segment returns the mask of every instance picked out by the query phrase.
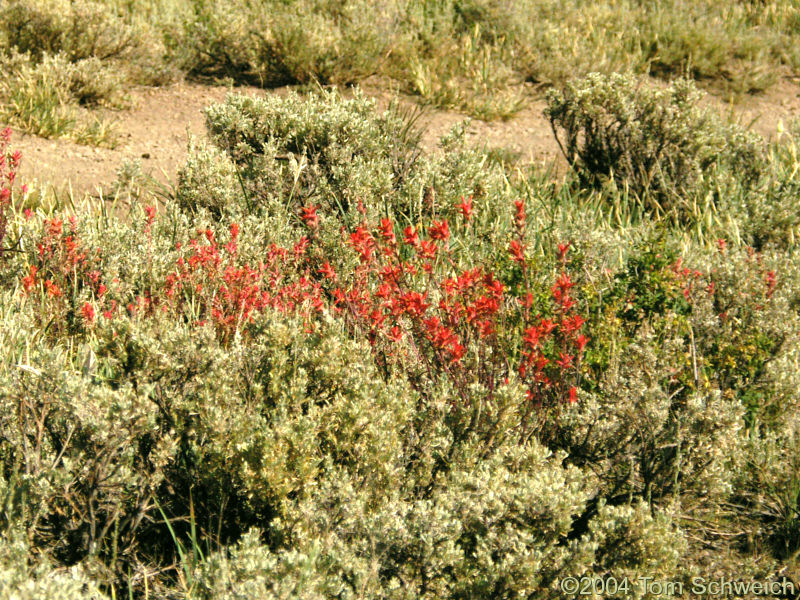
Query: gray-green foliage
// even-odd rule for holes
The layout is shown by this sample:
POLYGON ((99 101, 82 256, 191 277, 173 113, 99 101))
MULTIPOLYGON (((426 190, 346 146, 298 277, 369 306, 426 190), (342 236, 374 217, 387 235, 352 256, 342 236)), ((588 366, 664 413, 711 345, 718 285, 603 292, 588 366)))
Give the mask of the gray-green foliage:
POLYGON ((92 57, 103 59, 118 56, 131 51, 135 44, 133 32, 103 4, 90 1, 71 2, 63 0, 41 0, 26 2, 13 0, 4 7, 4 17, 2 29, 3 41, 8 47, 16 47, 19 52, 28 52, 39 59, 46 55, 64 53, 72 62, 92 57))
MULTIPOLYGON (((23 534, 18 530, 0 532, 0 599, 5 600, 104 600, 108 597, 100 591, 97 584, 82 567, 78 566, 57 568, 44 558, 39 558, 30 566, 30 547, 23 534)), ((0 498, 8 493, 7 482, 0 477, 0 498)))
POLYGON ((170 79, 169 69, 163 64, 163 46, 150 28, 130 19, 126 19, 111 4, 87 0, 38 0, 30 1, 11 0, 3 9, 4 17, 0 26, 0 52, 7 53, 13 50, 30 55, 36 64, 48 57, 60 55, 73 64, 93 58, 105 68, 110 67, 123 71, 131 80, 143 83, 163 83, 170 79))
POLYGON ((96 57, 89 57, 71 60, 64 54, 46 55, 36 62, 28 53, 19 53, 15 50, 1 59, 5 71, 10 80, 4 84, 4 97, 13 103, 14 91, 13 86, 28 86, 45 90, 50 89, 60 104, 78 104, 82 106, 95 106, 101 104, 113 104, 120 100, 120 74, 96 57))
POLYGON ((567 84, 563 90, 548 93, 548 106, 545 112, 567 160, 586 184, 597 186, 610 182, 635 194, 654 213, 668 213, 684 220, 696 215, 696 204, 702 201, 721 177, 732 177, 747 189, 758 186, 766 165, 761 138, 734 125, 726 124, 697 104, 700 96, 691 80, 677 80, 664 90, 649 88, 633 77, 617 74, 605 76, 596 73, 567 84))
POLYGON ((756 189, 734 188, 731 192, 730 210, 741 224, 740 235, 744 242, 760 249, 770 247, 792 247, 797 243, 800 226, 800 213, 797 209, 797 199, 800 192, 800 175, 798 155, 798 145, 800 141, 800 123, 793 121, 789 125, 770 146, 769 162, 764 171, 764 183, 756 189))
MULTIPOLYGON (((22 249, 0 260, 0 536, 0 588, 45 586, 66 576, 107 590, 145 596, 145 572, 150 598, 561 598, 560 576, 678 579, 713 573, 766 577, 775 560, 792 556, 800 545, 797 511, 798 295, 800 280, 790 243, 762 254, 724 243, 710 248, 667 229, 669 244, 653 242, 653 223, 598 225, 569 188, 546 184, 519 187, 528 204, 527 255, 536 302, 549 307, 553 277, 563 268, 572 278, 590 334, 575 404, 540 413, 536 437, 520 442, 520 414, 528 405, 520 385, 504 385, 482 409, 484 428, 470 428, 454 384, 375 364, 371 347, 330 312, 308 320, 266 309, 225 337, 194 313, 189 292, 183 310, 172 311, 162 292, 191 238, 208 236, 225 245, 232 218, 240 227, 235 264, 259 265, 273 242, 288 247, 308 231, 295 227, 298 204, 321 204, 317 239, 342 278, 359 263, 342 242, 342 228, 390 214, 414 225, 451 215, 459 194, 475 195, 475 214, 469 224, 451 218, 452 276, 467 266, 483 265, 510 287, 516 284, 507 250, 513 186, 484 152, 463 148, 463 130, 456 128, 429 160, 416 160, 417 141, 397 113, 378 114, 371 102, 325 94, 308 99, 232 97, 207 113, 216 147, 193 147, 176 189, 178 203, 161 207, 150 225, 138 204, 123 221, 108 213, 80 215, 72 231, 120 305, 116 313, 82 325, 75 314, 82 303, 99 301, 84 284, 62 302, 74 327, 65 327, 47 309, 50 299, 20 290, 46 223, 14 214, 11 228, 22 249), (675 264, 671 252, 679 240, 695 275, 675 264), (571 241, 564 266, 554 261, 552 245, 571 241), (123 304, 150 296, 150 308, 123 304)), ((488 390, 476 384, 465 392, 484 401, 488 390)), ((780 163, 790 175, 791 149, 780 163)))
POLYGON ((0 117, 6 121, 29 132, 47 137, 63 137, 70 136, 80 143, 113 144, 109 122, 86 112, 83 107, 102 105, 113 106, 122 102, 119 86, 120 80, 119 74, 95 57, 83 58, 72 62, 63 54, 45 55, 37 63, 28 53, 22 54, 13 49, 7 56, 0 53, 0 66, 6 75, 0 83, 0 117))
POLYGON ((400 16, 399 6, 392 2, 358 2, 326 4, 307 0, 280 2, 248 3, 233 7, 229 3, 213 0, 194 4, 193 13, 184 22, 181 40, 186 49, 181 49, 186 69, 197 74, 218 77, 226 77, 265 87, 302 83, 343 84, 354 83, 377 71, 385 60, 384 56, 397 36, 392 30, 400 16))
MULTIPOLYGON (((257 98, 238 95, 229 96, 224 104, 211 106, 206 112, 208 129, 215 144, 229 155, 237 167, 245 188, 245 201, 253 205, 263 204, 266 199, 276 197, 291 206, 315 204, 342 218, 362 218, 354 213, 360 202, 372 216, 387 213, 409 217, 432 212, 448 214, 459 195, 473 195, 480 200, 500 194, 503 189, 503 171, 497 164, 487 164, 485 155, 463 147, 463 128, 457 128, 443 142, 443 151, 423 161, 413 117, 395 108, 380 113, 373 102, 358 94, 344 101, 335 90, 305 99, 298 96, 257 98)), ((217 176, 209 174, 209 183, 217 176)))
POLYGON ((207 209, 218 218, 227 205, 233 203, 238 194, 242 194, 235 167, 227 155, 213 147, 197 146, 192 139, 189 144, 186 164, 179 170, 175 197, 181 207, 188 210, 207 209))
POLYGON ((291 544, 278 552, 266 546, 256 530, 245 535, 237 546, 211 556, 196 573, 197 598, 276 597, 289 592, 305 598, 447 598, 499 597, 518 598, 559 598, 559 577, 601 574, 635 578, 644 573, 675 577, 686 545, 681 533, 664 513, 653 516, 644 505, 603 507, 579 540, 567 541, 575 515, 584 509, 588 482, 578 469, 559 466, 561 457, 551 456, 536 443, 530 448, 508 448, 482 462, 474 462, 466 452, 458 457, 449 473, 437 479, 421 497, 404 497, 402 475, 374 498, 363 483, 347 479, 344 472, 320 484, 311 497, 297 506, 296 513, 304 517, 275 525, 281 537, 291 544))
MULTIPOLYGON (((72 363, 83 363, 87 346, 62 354, 31 348, 24 367, 4 370, 0 429, 11 444, 0 456, 18 501, 10 518, 51 555, 91 568, 105 562, 112 570, 94 572, 105 585, 119 580, 137 561, 151 562, 176 553, 154 502, 172 519, 192 514, 195 526, 207 536, 203 552, 233 544, 229 558, 225 549, 187 566, 186 592, 201 597, 276 597, 295 588, 310 598, 345 597, 439 598, 452 597, 557 597, 557 577, 618 564, 597 524, 568 541, 591 496, 592 477, 535 442, 520 447, 510 438, 490 449, 476 440, 455 441, 446 421, 448 397, 432 397, 423 403, 401 379, 383 380, 364 346, 346 339, 334 324, 321 326, 315 334, 297 337, 298 322, 267 314, 250 327, 251 343, 221 347, 209 327, 193 330, 149 321, 111 324, 97 331, 95 366, 89 372, 72 363), (44 417, 46 425, 39 443, 25 442, 25 433, 44 417), (260 529, 237 543, 240 536, 252 528, 260 529)), ((665 560, 664 549, 644 545, 618 565, 632 573, 665 560)), ((602 526, 633 544, 650 530, 625 529, 626 513, 602 526)), ((172 526, 183 540, 190 532, 177 520, 172 526)), ((151 589, 165 590, 166 581, 154 581, 151 589)))

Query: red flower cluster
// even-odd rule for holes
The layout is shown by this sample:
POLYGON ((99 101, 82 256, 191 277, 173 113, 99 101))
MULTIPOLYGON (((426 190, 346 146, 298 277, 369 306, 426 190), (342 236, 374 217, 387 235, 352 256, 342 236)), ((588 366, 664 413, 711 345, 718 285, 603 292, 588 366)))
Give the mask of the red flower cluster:
MULTIPOLYGON (((491 395, 514 375, 524 384, 531 407, 574 401, 579 370, 588 339, 581 331, 584 325, 565 262, 550 291, 551 301, 538 308, 548 316, 529 317, 534 304, 527 280, 521 296, 517 288, 510 289, 483 265, 459 267, 449 247, 450 227, 446 220, 435 220, 426 226, 405 226, 398 241, 396 222, 386 219, 342 232, 342 247, 350 249, 358 259, 357 267, 348 272, 337 272, 334 257, 327 255, 314 231, 319 222, 315 206, 301 208, 301 219, 312 232, 299 238, 292 247, 269 246, 258 265, 240 260, 238 249, 239 225, 232 223, 223 244, 211 229, 200 230, 185 244, 175 244, 178 254, 174 268, 159 285, 142 292, 134 301, 108 298, 101 276, 78 238, 74 219, 67 230, 59 219, 45 220, 37 261, 21 279, 22 290, 30 296, 40 283, 45 297, 64 302, 82 300, 70 309, 85 327, 93 326, 98 314, 112 318, 119 302, 127 305, 128 314, 143 318, 159 313, 170 313, 192 324, 212 323, 224 342, 246 332, 245 324, 266 308, 304 317, 308 331, 315 314, 325 310, 345 322, 351 334, 368 339, 379 366, 408 369, 418 377, 449 377, 462 402, 470 402, 472 385, 478 383, 491 395), (64 294, 69 282, 77 282, 78 288, 64 294)), ((511 245, 514 260, 524 264, 521 241, 524 227, 524 209, 520 201, 516 202, 516 236, 511 245)), ((145 209, 145 227, 148 233, 156 218, 155 209, 145 209)), ((466 220, 472 215, 471 201, 462 199, 462 214, 466 220)), ((563 259, 568 245, 559 246, 559 257, 563 259)))
MULTIPOLYGON (((10 143, 11 129, 5 128, 0 133, 0 257, 2 257, 3 250, 2 243, 6 235, 8 218, 7 214, 11 201, 11 197, 12 189, 21 160, 21 155, 19 151, 11 153, 7 150, 10 143)), ((25 190, 23 185, 23 194, 25 190)))
MULTIPOLYGON (((553 394, 573 403, 576 397, 576 389, 574 385, 568 385, 579 366, 585 348, 589 338, 581 332, 585 319, 572 311, 577 304, 570 291, 574 284, 569 276, 562 271, 551 288, 551 296, 554 307, 554 319, 536 317, 537 323, 526 327, 523 332, 523 346, 522 359, 518 368, 520 377, 527 383, 529 398, 538 405, 543 405, 553 394), (553 353, 558 353, 558 358, 551 362, 545 355, 545 350, 550 343, 553 353)), ((559 257, 563 260, 568 245, 559 244, 559 257)))
MULTIPOLYGON (((382 365, 394 362, 417 373, 442 374, 450 378, 465 400, 469 383, 480 382, 490 391, 507 381, 511 370, 517 372, 527 389, 528 398, 537 406, 575 400, 577 376, 589 337, 581 332, 585 319, 576 313, 577 301, 571 291, 574 284, 566 272, 561 272, 551 289, 552 303, 547 309, 554 316, 547 318, 538 316, 526 322, 534 298, 529 291, 521 298, 510 296, 506 286, 482 266, 458 270, 446 244, 450 231, 447 221, 433 221, 427 229, 427 237, 420 237, 420 227, 406 226, 402 233, 403 248, 398 245, 394 225, 389 219, 382 219, 374 228, 364 223, 350 233, 344 233, 345 246, 352 248, 359 258, 359 267, 346 277, 338 276, 327 259, 311 270, 319 278, 325 297, 331 299, 334 313, 345 319, 354 334, 363 334, 372 346, 376 359, 382 365), (522 344, 520 363, 512 366, 505 357, 509 349, 522 344), (435 275, 441 268, 454 270, 444 277, 435 275), (515 328, 509 323, 523 323, 515 328)), ((516 235, 522 237, 524 225, 524 208, 521 201, 516 201, 516 235)), ((523 263, 522 247, 518 238, 510 244, 514 260, 523 263)), ((462 198, 463 216, 472 215, 471 205, 462 198)), ((563 259, 569 244, 559 245, 559 258, 563 259)))
POLYGON ((302 207, 300 209, 300 216, 304 223, 308 228, 313 230, 317 228, 319 224, 319 218, 316 212, 317 207, 313 205, 302 207))
POLYGON ((474 211, 472 201, 472 196, 469 196, 466 200, 462 195, 460 198, 460 203, 455 206, 460 212, 465 222, 469 222, 474 211))
MULTIPOLYGON (((163 295, 167 306, 197 323, 204 323, 210 320, 216 327, 222 339, 227 340, 257 313, 269 307, 285 312, 299 312, 320 311, 323 307, 320 285, 312 280, 305 256, 309 243, 307 238, 301 237, 291 250, 273 245, 267 251, 265 261, 256 266, 241 263, 237 257, 238 224, 234 223, 229 226, 229 241, 220 247, 211 230, 197 231, 199 238, 188 241, 189 252, 177 259, 175 272, 168 274, 164 282, 163 295), (295 281, 287 281, 287 276, 299 273, 295 281)), ((326 272, 329 276, 336 277, 328 262, 326 272)))
POLYGON ((94 319, 88 319, 85 310, 72 304, 78 297, 87 293, 98 299, 104 297, 107 290, 97 266, 99 256, 83 247, 77 229, 76 217, 69 217, 66 229, 62 220, 57 218, 44 219, 41 237, 36 246, 36 264, 29 265, 27 274, 20 279, 23 294, 45 302, 51 302, 48 306, 49 317, 57 315, 59 326, 70 314, 82 316, 85 323, 91 323, 94 319), (33 293, 39 288, 45 293, 41 296, 33 293))

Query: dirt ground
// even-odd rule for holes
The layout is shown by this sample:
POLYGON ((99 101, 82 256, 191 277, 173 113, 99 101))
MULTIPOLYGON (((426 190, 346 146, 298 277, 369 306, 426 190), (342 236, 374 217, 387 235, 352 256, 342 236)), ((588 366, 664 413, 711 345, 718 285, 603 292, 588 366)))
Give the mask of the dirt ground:
MULTIPOLYGON (((132 89, 132 108, 111 114, 117 123, 118 145, 113 149, 84 146, 65 140, 50 140, 13 132, 12 147, 21 151, 24 159, 18 178, 32 189, 54 190, 61 195, 71 190, 75 198, 106 193, 116 178, 117 171, 124 161, 140 160, 144 173, 163 183, 170 183, 185 159, 188 136, 204 137, 205 133, 202 109, 209 104, 222 101, 229 91, 258 95, 274 93, 285 94, 287 89, 267 91, 250 88, 226 88, 183 82, 169 87, 132 89)), ((468 130, 468 140, 475 144, 504 149, 518 154, 521 161, 546 163, 558 158, 558 149, 547 121, 542 114, 545 104, 542 98, 531 95, 526 108, 509 121, 488 123, 473 119, 468 130)), ((728 105, 714 96, 707 96, 707 102, 768 138, 774 137, 779 121, 786 123, 800 115, 800 87, 797 80, 785 79, 761 95, 748 97, 734 105, 728 105)), ((428 152, 434 150, 440 137, 466 117, 457 113, 427 108, 419 122, 424 129, 423 145, 428 152)), ((368 85, 364 90, 374 98, 381 109, 388 104, 391 95, 382 88, 368 85)))

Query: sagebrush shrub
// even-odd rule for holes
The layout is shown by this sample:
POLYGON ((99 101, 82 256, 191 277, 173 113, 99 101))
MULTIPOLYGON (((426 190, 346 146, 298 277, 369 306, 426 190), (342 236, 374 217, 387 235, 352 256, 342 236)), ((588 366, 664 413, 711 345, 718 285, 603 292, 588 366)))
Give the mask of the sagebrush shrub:
MULTIPOLYGON (((3 535, 3 543, 0 549, 0 599, 5 600, 104 600, 108 597, 100 590, 98 585, 84 567, 76 566, 65 568, 56 566, 45 557, 36 557, 31 565, 31 548, 20 529, 15 529, 3 535)), ((5 481, 0 478, 0 497, 5 496, 9 491, 5 481)))
POLYGON ((356 211, 359 206, 366 208, 371 219, 385 214, 414 218, 421 213, 452 212, 450 198, 472 195, 481 200, 503 189, 503 170, 496 165, 487 165, 478 151, 464 149, 463 129, 453 131, 443 142, 443 153, 426 161, 420 160, 419 134, 414 124, 414 118, 395 107, 381 113, 376 110, 375 103, 358 93, 352 99, 344 100, 334 91, 305 99, 296 96, 256 98, 232 95, 224 103, 207 108, 207 125, 213 142, 232 159, 242 180, 246 206, 265 206, 267 198, 276 197, 293 208, 313 204, 323 206, 353 227, 363 216, 356 211))
POLYGON ((46 137, 71 137, 80 143, 88 143, 113 145, 112 128, 108 120, 88 113, 84 108, 102 105, 118 108, 123 102, 120 90, 121 76, 117 71, 94 57, 71 62, 62 54, 44 56, 40 62, 34 62, 28 54, 19 54, 15 50, 6 56, 0 55, 0 67, 8 74, 0 82, 0 113, 5 121, 32 133, 46 137))
POLYGON ((133 32, 103 4, 91 1, 67 2, 60 0, 39 0, 28 2, 13 0, 4 7, 4 19, 1 29, 5 44, 23 53, 30 53, 39 61, 45 56, 64 53, 72 62, 92 57, 106 59, 131 51, 135 44, 133 32))
POLYGON ((238 181, 234 165, 227 155, 213 147, 197 146, 192 139, 187 150, 187 161, 179 171, 175 197, 179 205, 187 210, 208 209, 215 217, 220 217, 226 206, 243 193, 238 181))
POLYGON ((792 122, 789 126, 770 146, 769 162, 763 173, 764 183, 756 189, 733 187, 729 192, 731 199, 729 209, 735 222, 740 223, 740 235, 743 241, 759 250, 770 248, 790 248, 796 245, 800 231, 800 215, 796 208, 796 199, 800 190, 798 147, 800 140, 800 123, 792 122))
POLYGON ((64 0, 38 0, 28 1, 12 0, 3 7, 4 17, 0 26, 0 50, 7 54, 12 50, 30 56, 35 65, 50 57, 61 56, 66 62, 87 65, 111 65, 126 72, 134 80, 143 83, 164 82, 163 73, 158 74, 163 58, 163 48, 160 42, 148 28, 124 18, 111 4, 87 0, 70 1, 64 0))
POLYGON ((402 8, 393 2, 366 3, 362 1, 345 4, 324 4, 303 0, 290 3, 274 2, 237 4, 215 1, 196 3, 184 22, 180 42, 189 49, 184 58, 186 69, 196 74, 218 78, 226 77, 239 82, 267 87, 318 82, 323 85, 356 83, 380 70, 386 59, 386 53, 400 38, 396 26, 402 8))
POLYGON ((382 116, 375 113, 374 103, 360 96, 348 101, 340 101, 334 93, 327 93, 317 100, 305 101, 294 95, 285 99, 229 96, 225 104, 207 108, 207 124, 212 138, 239 166, 253 196, 279 193, 283 198, 302 204, 321 201, 345 212, 359 200, 387 199, 401 185, 408 169, 413 166, 404 157, 416 158, 419 153, 414 140, 403 135, 404 127, 401 119, 388 113, 382 116))
POLYGON ((598 186, 612 180, 619 188, 627 189, 644 202, 650 211, 657 214, 671 214, 684 220, 692 215, 693 204, 709 190, 712 179, 726 172, 747 187, 758 185, 765 163, 763 148, 757 137, 733 125, 728 125, 698 105, 700 94, 690 80, 677 80, 664 90, 650 88, 630 76, 615 74, 607 77, 596 73, 566 85, 562 91, 551 90, 548 94, 548 105, 545 111, 565 157, 586 185, 598 186))

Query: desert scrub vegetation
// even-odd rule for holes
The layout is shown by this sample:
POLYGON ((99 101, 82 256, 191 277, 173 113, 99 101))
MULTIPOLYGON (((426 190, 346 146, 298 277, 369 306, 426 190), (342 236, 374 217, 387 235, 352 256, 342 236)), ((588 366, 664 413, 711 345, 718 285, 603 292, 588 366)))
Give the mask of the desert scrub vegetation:
POLYGON ((4 75, 0 88, 1 118, 6 123, 35 134, 53 138, 68 137, 80 143, 109 146, 114 144, 112 123, 87 109, 100 106, 118 108, 126 104, 125 91, 130 85, 161 83, 170 79, 169 69, 162 59, 163 46, 158 38, 138 21, 126 20, 105 2, 46 0, 30 2, 12 0, 2 5, 3 19, 0 28, 0 62, 4 75))
POLYGON ((486 120, 511 117, 523 107, 529 95, 524 85, 553 86, 595 70, 606 74, 623 70, 670 80, 684 75, 733 97, 763 91, 784 75, 797 75, 800 64, 797 40, 798 9, 792 1, 732 2, 712 0, 687 4, 674 0, 658 3, 626 2, 457 0, 386 0, 379 2, 329 2, 306 0, 256 2, 207 0, 5 0, 1 6, 0 50, 6 75, 0 93, 3 121, 47 137, 71 136, 84 143, 109 144, 108 124, 96 123, 79 108, 98 103, 115 105, 124 99, 125 91, 136 84, 161 85, 182 76, 266 87, 358 84, 376 75, 383 83, 417 97, 421 103, 459 111, 486 120))
POLYGON ((629 596, 648 597, 639 577, 690 584, 693 577, 798 582, 797 432, 800 406, 800 273, 791 205, 798 161, 794 126, 773 146, 701 114, 688 82, 654 93, 629 79, 596 75, 554 93, 550 110, 558 131, 576 131, 574 170, 559 183, 535 170, 512 169, 464 143, 463 127, 455 127, 432 156, 422 156, 413 116, 393 107, 382 113, 358 92, 348 100, 332 92, 257 99, 233 95, 206 111, 209 143, 193 143, 173 191, 161 204, 145 191, 135 194, 128 214, 89 204, 81 211, 37 209, 14 175, 22 158, 4 133, 0 167, 0 598, 561 598, 564 577, 629 578, 629 596), (718 190, 692 214, 681 202, 706 190, 718 190), (657 165, 658 177, 645 177, 637 159, 657 165))
POLYGON ((607 77, 594 72, 585 78, 571 81, 561 89, 548 91, 545 112, 562 153, 576 176, 578 188, 595 190, 600 202, 619 211, 620 202, 627 206, 623 211, 628 219, 645 214, 659 218, 664 217, 707 235, 714 225, 757 249, 770 245, 793 243, 798 231, 798 220, 791 198, 797 185, 796 175, 797 129, 791 124, 789 131, 781 130, 778 140, 770 144, 738 124, 726 121, 699 104, 701 94, 689 79, 678 80, 663 89, 654 88, 629 75, 615 74, 607 77))

